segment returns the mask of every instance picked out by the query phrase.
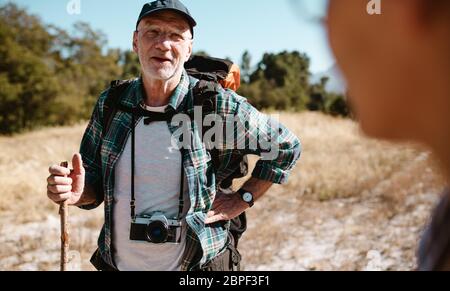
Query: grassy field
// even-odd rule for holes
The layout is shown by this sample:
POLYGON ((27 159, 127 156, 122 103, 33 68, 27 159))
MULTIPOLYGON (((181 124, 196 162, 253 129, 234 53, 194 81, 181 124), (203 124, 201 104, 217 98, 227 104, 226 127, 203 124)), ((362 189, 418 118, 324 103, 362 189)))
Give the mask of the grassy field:
MULTIPOLYGON (((249 228, 240 242, 240 249, 245 270, 410 270, 415 268, 414 254, 420 234, 439 193, 444 185, 428 152, 411 145, 394 145, 365 138, 359 133, 357 125, 352 120, 338 119, 314 113, 282 114, 280 120, 299 136, 303 145, 303 154, 287 185, 274 187, 248 212, 249 228)), ((0 137, 0 182, 2 193, 0 200, 0 270, 57 270, 59 265, 59 231, 58 208, 46 198, 46 184, 47 170, 50 165, 70 158, 77 150, 86 124, 70 127, 46 129, 13 137, 0 137)), ((86 212, 73 208, 71 212, 71 223, 73 259, 71 269, 93 270, 88 261, 95 248, 97 236, 102 223, 102 209, 86 212)))

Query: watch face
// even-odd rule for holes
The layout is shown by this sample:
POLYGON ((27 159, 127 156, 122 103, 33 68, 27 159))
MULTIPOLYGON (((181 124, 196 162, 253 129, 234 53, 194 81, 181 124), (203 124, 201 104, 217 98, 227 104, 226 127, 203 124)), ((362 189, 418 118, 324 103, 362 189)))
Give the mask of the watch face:
POLYGON ((250 193, 248 192, 243 195, 243 199, 244 201, 249 203, 250 202, 253 200, 253 195, 250 193))

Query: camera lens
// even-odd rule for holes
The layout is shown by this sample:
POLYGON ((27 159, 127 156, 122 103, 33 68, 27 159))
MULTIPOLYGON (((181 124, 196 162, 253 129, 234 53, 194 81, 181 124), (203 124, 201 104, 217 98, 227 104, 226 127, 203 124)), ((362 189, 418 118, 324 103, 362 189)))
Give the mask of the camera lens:
POLYGON ((168 228, 167 224, 162 221, 152 221, 147 227, 147 238, 149 242, 156 243, 164 243, 167 241, 168 233, 168 228))

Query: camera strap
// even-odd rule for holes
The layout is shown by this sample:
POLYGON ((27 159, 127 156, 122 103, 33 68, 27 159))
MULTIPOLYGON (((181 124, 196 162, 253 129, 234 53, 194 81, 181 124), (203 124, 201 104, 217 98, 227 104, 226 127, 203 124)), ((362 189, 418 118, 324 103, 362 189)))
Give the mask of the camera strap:
MULTIPOLYGON (((162 113, 146 111, 139 106, 132 110, 131 127, 132 140, 131 153, 131 197, 130 203, 131 215, 131 219, 134 220, 136 216, 135 210, 136 206, 135 189, 135 154, 136 136, 135 132, 136 122, 136 117, 145 116, 144 123, 145 125, 149 125, 151 122, 164 121, 171 121, 174 114, 170 112, 162 113)), ((180 221, 181 219, 184 206, 184 180, 185 176, 183 162, 183 151, 181 150, 181 174, 179 202, 179 208, 177 220, 180 221)))

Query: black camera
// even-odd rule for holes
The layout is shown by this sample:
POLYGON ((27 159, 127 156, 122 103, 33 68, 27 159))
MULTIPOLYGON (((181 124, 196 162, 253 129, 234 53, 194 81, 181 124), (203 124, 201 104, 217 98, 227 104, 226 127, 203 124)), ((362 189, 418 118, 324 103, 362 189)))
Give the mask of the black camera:
POLYGON ((152 243, 158 244, 167 243, 174 243, 176 244, 180 242, 181 232, 181 223, 177 220, 172 220, 168 219, 163 213, 157 212, 150 216, 148 215, 138 216, 131 222, 130 235, 130 240, 135 241, 146 241, 152 243))

